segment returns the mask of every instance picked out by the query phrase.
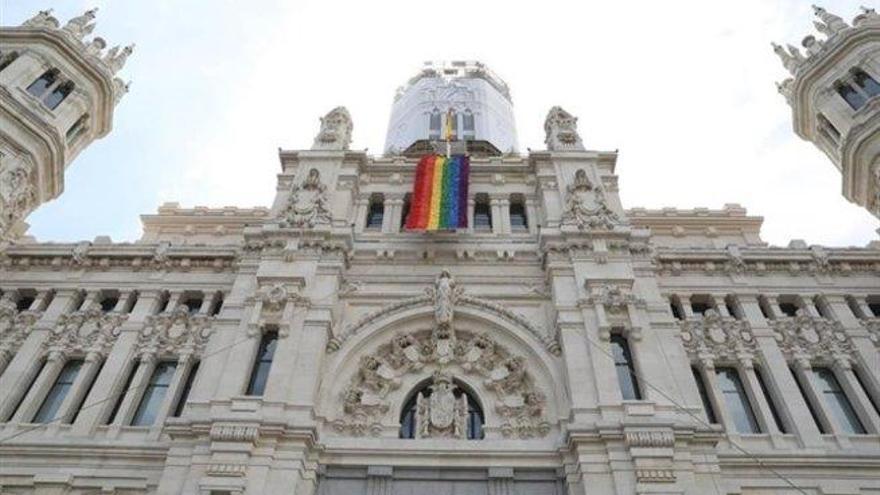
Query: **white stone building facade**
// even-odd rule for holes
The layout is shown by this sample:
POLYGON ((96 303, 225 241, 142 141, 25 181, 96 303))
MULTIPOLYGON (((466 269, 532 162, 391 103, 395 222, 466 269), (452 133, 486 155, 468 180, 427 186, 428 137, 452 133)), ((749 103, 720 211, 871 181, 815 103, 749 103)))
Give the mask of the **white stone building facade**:
MULTIPOLYGON (((834 248, 793 243, 782 249, 760 240, 761 219, 732 204, 718 210, 624 208, 619 199, 615 152, 588 150, 577 131, 577 118, 554 106, 544 122, 547 149, 517 154, 513 120, 486 129, 476 117, 473 136, 457 136, 455 147, 471 151, 469 228, 453 232, 421 233, 402 230, 419 153, 438 144, 430 133, 403 138, 389 125, 389 152, 380 157, 349 149, 353 120, 341 106, 324 117, 312 150, 281 150, 276 196, 267 208, 182 208, 173 202, 142 218, 145 232, 138 242, 7 243, 0 256, 0 493, 23 494, 514 494, 880 494, 880 247, 834 248)), ((432 88, 475 87, 473 109, 511 100, 505 83, 469 62, 456 65, 462 72, 431 80, 432 88)), ((401 108, 398 121, 431 130, 430 115, 401 108)))

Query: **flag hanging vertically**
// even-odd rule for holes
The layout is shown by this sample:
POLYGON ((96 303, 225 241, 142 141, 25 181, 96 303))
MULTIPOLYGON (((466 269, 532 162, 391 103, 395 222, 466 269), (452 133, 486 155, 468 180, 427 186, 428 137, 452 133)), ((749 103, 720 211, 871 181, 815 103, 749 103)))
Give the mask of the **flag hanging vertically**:
POLYGON ((431 231, 467 228, 467 205, 469 178, 469 157, 462 155, 455 155, 448 157, 434 154, 423 156, 417 166, 410 208, 405 225, 406 229, 431 231))

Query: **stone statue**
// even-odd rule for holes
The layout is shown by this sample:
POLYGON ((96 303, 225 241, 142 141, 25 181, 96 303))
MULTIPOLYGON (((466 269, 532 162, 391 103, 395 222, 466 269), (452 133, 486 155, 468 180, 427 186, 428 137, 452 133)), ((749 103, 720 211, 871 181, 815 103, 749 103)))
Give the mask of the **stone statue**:
POLYGON ((417 397, 416 418, 416 426, 417 438, 452 438, 467 439, 467 399, 465 394, 461 394, 456 399, 454 391, 454 384, 451 376, 439 370, 434 373, 432 378, 431 393, 427 399, 421 391, 417 397))
POLYGON ((585 149, 577 130, 577 118, 567 112, 559 106, 554 106, 549 112, 545 120, 544 128, 545 130, 545 141, 548 150, 555 151, 581 151, 585 149))
POLYGON ((567 186, 566 198, 563 213, 563 224, 574 225, 581 229, 613 229, 614 225, 619 223, 619 218, 607 204, 602 190, 592 185, 583 169, 579 169, 575 175, 574 181, 567 186))
POLYGON ((802 41, 802 45, 806 50, 809 56, 815 55, 820 52, 822 47, 823 43, 814 36, 810 35, 805 37, 802 41))
POLYGON ((319 132, 314 141, 312 148, 314 150, 348 150, 351 142, 351 135, 353 127, 352 120, 349 113, 345 107, 339 106, 330 111, 330 112, 320 119, 321 123, 321 127, 319 132))
POLYGON ((770 43, 773 48, 774 52, 778 55, 782 62, 784 67, 793 75, 794 75, 799 66, 799 62, 792 54, 785 50, 782 46, 775 43, 770 43))
POLYGON ((443 269, 435 280, 434 298, 435 314, 435 320, 438 325, 443 326, 451 326, 453 318, 455 298, 456 294, 455 291, 456 287, 454 279, 447 269, 443 269))
POLYGON ((23 23, 22 26, 29 27, 35 27, 58 28, 59 24, 58 20, 51 15, 54 9, 49 9, 40 11, 35 15, 23 23))
POLYGON ((853 19, 853 26, 860 26, 867 22, 876 22, 880 17, 873 8, 868 8, 863 6, 859 8, 863 11, 853 19))
POLYGON ((11 240, 14 228, 20 223, 30 211, 36 200, 36 189, 31 182, 29 168, 19 163, 6 166, 0 162, 0 240, 11 240))
POLYGON ((83 14, 70 19, 64 27, 63 29, 78 39, 81 39, 93 31, 95 25, 92 21, 95 19, 98 8, 94 8, 87 11, 83 14))
POLYGON ((283 215, 282 227, 312 228, 319 224, 329 224, 332 219, 329 209, 326 187, 320 180, 320 174, 317 169, 312 168, 302 183, 294 186, 291 192, 286 209, 283 215))
POLYGON ((87 43, 85 50, 87 54, 92 55, 90 56, 100 57, 101 52, 106 46, 106 42, 103 38, 95 36, 91 41, 87 43))
POLYGON ((114 74, 123 68, 127 59, 133 52, 136 45, 132 44, 121 49, 117 46, 110 49, 103 59, 102 59, 111 71, 114 74))
POLYGON ((824 8, 813 5, 813 9, 816 16, 821 20, 822 28, 819 22, 814 23, 819 31, 830 37, 849 27, 845 21, 840 17, 827 12, 824 8))

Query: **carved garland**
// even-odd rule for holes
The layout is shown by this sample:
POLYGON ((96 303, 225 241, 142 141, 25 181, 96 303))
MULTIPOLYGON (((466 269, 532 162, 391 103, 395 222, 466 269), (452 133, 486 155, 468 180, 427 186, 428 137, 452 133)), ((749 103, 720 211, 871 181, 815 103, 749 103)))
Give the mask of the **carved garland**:
POLYGON ((26 338, 34 323, 39 319, 40 313, 31 311, 18 312, 14 303, 6 298, 0 301, 0 359, 5 355, 13 355, 26 338))
POLYGON ((799 309, 795 317, 774 320, 771 324, 775 333, 775 337, 783 353, 787 358, 794 359, 822 360, 828 362, 833 362, 841 359, 848 361, 853 351, 852 344, 843 327, 839 321, 810 316, 799 309))
POLYGON ((93 308, 82 310, 60 315, 47 343, 49 351, 58 351, 66 354, 74 352, 83 353, 97 352, 102 355, 107 354, 120 333, 120 325, 127 320, 128 315, 114 312, 106 313, 94 306, 93 308))
POLYGON ((688 320, 680 322, 681 330, 680 337, 685 348, 692 360, 706 358, 733 361, 744 355, 753 355, 756 348, 756 341, 747 322, 728 317, 721 317, 715 310, 711 309, 707 311, 701 320, 688 320))
POLYGON ((210 335, 212 318, 204 315, 190 315, 185 306, 180 306, 172 312, 149 316, 139 336, 138 349, 140 354, 162 355, 198 355, 202 353, 210 335))

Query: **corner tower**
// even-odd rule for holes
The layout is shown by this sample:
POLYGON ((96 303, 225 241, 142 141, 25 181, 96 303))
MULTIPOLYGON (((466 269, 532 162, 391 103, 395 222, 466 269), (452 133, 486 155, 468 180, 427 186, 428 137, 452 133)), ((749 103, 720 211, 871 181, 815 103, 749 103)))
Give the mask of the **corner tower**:
POLYGON ((110 132, 115 105, 127 91, 129 85, 114 76, 123 66, 134 47, 114 47, 105 51, 107 44, 101 37, 85 38, 94 30, 95 8, 69 20, 63 27, 50 11, 40 12, 19 27, 0 27, 0 242, 15 240, 27 230, 26 217, 40 205, 59 196, 64 190, 64 171, 74 158, 91 143, 110 132))
POLYGON ((517 139, 510 92, 506 83, 483 64, 475 61, 453 61, 449 62, 426 62, 422 70, 402 87, 398 89, 394 99, 385 145, 385 153, 423 153, 431 150, 432 145, 444 139, 444 130, 449 122, 457 149, 475 154, 494 155, 517 151, 517 139))
POLYGON ((814 11, 818 19, 813 23, 824 39, 811 35, 806 36, 801 43, 804 51, 791 45, 784 47, 773 43, 773 47, 791 76, 778 84, 779 92, 784 95, 792 109, 793 127, 798 136, 813 143, 828 156, 842 174, 842 193, 848 200, 869 210, 874 215, 880 218, 880 97, 880 29, 880 16, 872 9, 862 7, 862 11, 849 25, 842 18, 814 5, 814 11))

